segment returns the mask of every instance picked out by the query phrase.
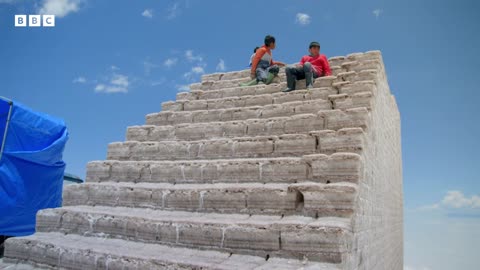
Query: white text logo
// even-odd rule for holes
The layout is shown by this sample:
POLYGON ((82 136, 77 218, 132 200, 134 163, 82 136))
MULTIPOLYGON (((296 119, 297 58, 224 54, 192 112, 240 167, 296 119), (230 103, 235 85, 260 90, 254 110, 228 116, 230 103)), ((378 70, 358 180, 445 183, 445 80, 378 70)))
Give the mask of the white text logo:
POLYGON ((55 25, 55 15, 15 15, 15 27, 42 27, 40 26, 47 27, 54 27, 55 25))

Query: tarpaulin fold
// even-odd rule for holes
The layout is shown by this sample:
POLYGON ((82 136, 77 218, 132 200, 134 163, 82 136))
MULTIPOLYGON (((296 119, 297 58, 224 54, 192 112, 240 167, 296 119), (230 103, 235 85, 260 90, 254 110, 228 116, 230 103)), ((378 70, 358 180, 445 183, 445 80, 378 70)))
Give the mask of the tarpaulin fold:
POLYGON ((63 160, 63 153, 68 137, 68 131, 63 121, 42 113, 36 112, 19 103, 15 102, 11 105, 7 101, 0 99, 0 138, 2 138, 7 124, 7 117, 3 117, 12 105, 3 153, 0 162, 0 235, 15 236, 29 235, 35 232, 35 217, 38 210, 47 208, 61 207, 62 199, 63 177, 66 165, 63 160))

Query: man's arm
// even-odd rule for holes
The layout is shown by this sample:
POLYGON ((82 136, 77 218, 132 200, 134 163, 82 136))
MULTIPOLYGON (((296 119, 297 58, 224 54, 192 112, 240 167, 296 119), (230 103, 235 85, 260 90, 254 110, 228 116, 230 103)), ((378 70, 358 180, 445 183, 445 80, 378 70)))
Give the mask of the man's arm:
POLYGON ((331 71, 328 60, 325 55, 324 57, 323 55, 322 67, 323 71, 326 76, 330 76, 332 74, 331 71))
POLYGON ((286 64, 282 62, 278 61, 273 61, 272 59, 272 65, 285 66, 286 64))

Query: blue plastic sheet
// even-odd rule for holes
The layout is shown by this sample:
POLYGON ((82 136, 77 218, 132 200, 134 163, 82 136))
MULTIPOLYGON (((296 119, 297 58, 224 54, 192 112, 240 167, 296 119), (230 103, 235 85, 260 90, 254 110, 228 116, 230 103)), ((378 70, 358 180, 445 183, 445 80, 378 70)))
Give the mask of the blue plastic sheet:
MULTIPOLYGON (((7 118, 9 114, 10 108, 10 104, 8 101, 4 101, 4 100, 0 98, 0 148, 3 141, 6 125, 7 118)), ((0 149, 1 151, 1 147, 0 149)))
MULTIPOLYGON (((63 177, 66 164, 62 159, 64 148, 68 138, 68 131, 63 121, 41 113, 35 112, 19 103, 13 102, 11 115, 5 142, 4 151, 0 161, 0 235, 15 236, 23 236, 35 233, 35 223, 37 210, 48 208, 61 207, 62 199, 63 177)), ((10 105, 5 101, 0 99, 0 115, 8 109, 10 105)), ((0 118, 0 133, 5 130, 6 119, 0 118)))

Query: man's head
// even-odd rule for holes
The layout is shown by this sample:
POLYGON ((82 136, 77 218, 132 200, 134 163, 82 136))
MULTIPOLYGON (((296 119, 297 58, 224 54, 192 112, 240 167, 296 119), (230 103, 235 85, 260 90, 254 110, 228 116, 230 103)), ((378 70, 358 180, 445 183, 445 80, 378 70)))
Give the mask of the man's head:
POLYGON ((320 45, 319 43, 314 41, 315 42, 311 42, 309 46, 309 51, 311 55, 315 56, 319 55, 320 51, 320 45))
POLYGON ((265 38, 264 42, 266 46, 270 48, 271 49, 275 49, 276 45, 275 42, 275 38, 273 36, 269 35, 268 34, 265 38))

